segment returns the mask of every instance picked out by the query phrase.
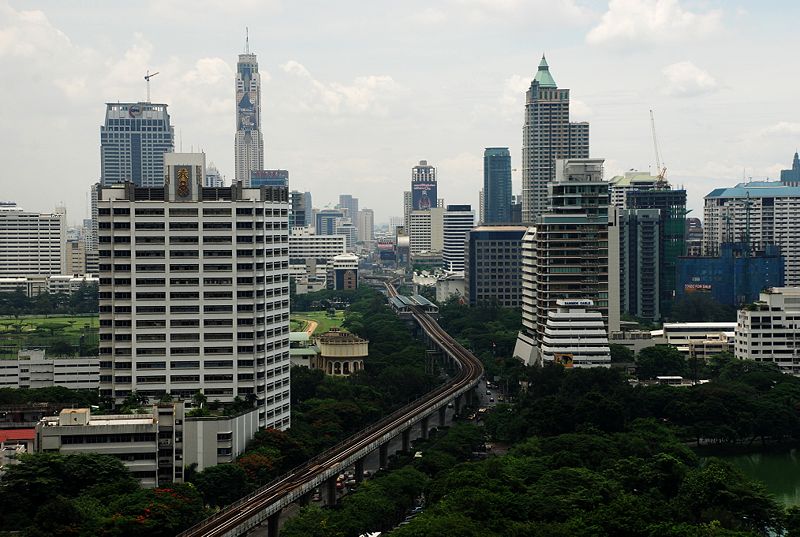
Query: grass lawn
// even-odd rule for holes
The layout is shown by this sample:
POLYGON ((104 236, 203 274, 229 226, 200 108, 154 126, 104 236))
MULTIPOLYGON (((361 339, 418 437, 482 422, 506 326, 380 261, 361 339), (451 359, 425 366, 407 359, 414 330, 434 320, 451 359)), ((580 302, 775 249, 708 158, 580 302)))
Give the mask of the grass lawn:
POLYGON ((97 314, 86 316, 40 316, 4 317, 0 318, 0 354, 6 354, 16 356, 16 350, 24 348, 47 348, 57 341, 65 341, 74 346, 79 346, 82 336, 84 345, 97 345, 99 323, 97 314))
MULTIPOLYGON (((319 323, 313 334, 320 334, 325 332, 334 327, 340 327, 344 319, 344 310, 337 310, 334 317, 329 317, 326 311, 296 312, 291 314, 291 321, 300 321, 298 331, 303 329, 304 322, 310 320, 316 321, 319 323)), ((296 330, 295 329, 293 324, 292 330, 296 330)))

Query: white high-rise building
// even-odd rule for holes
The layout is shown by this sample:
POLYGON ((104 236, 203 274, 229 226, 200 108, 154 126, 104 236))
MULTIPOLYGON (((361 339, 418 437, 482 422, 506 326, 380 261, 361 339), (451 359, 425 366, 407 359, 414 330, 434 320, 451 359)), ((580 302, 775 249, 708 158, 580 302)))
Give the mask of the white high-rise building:
POLYGON ((444 246, 443 227, 443 216, 444 210, 441 208, 436 207, 424 210, 415 210, 411 212, 409 229, 407 229, 410 239, 410 245, 411 253, 414 254, 425 252, 441 252, 444 246))
POLYGON ((212 162, 206 170, 204 182, 204 187, 224 187, 224 179, 222 175, 212 162))
POLYGON ((760 300, 738 311, 735 333, 735 354, 737 358, 765 362, 775 362, 783 372, 800 376, 800 287, 783 287, 770 289, 760 293, 760 300))
POLYGON ((290 425, 289 375, 289 298, 288 189, 284 187, 246 188, 240 182, 230 187, 208 189, 204 188, 204 154, 174 154, 167 155, 165 188, 139 188, 129 183, 99 191, 100 299, 100 394, 120 402, 133 391, 156 400, 167 393, 178 399, 190 399, 200 389, 208 400, 230 403, 237 397, 255 402, 259 409, 259 425, 283 429, 290 425))
POLYGON ((249 39, 246 51, 238 57, 235 93, 236 99, 235 170, 235 181, 240 181, 246 186, 250 186, 251 172, 264 169, 264 149, 261 128, 261 82, 256 55, 249 52, 249 39))
POLYGON ((289 237, 289 256, 292 263, 302 263, 309 259, 314 259, 320 262, 325 263, 337 255, 347 252, 346 245, 347 237, 343 235, 318 235, 313 232, 313 228, 307 227, 301 228, 293 228, 289 237))
POLYGON ((475 226, 475 215, 470 205, 448 205, 443 215, 443 249, 442 254, 443 268, 450 272, 465 272, 465 261, 467 237, 468 232, 475 226))
POLYGON ((555 311, 548 311, 541 346, 541 358, 543 364, 558 363, 567 367, 610 367, 610 352, 608 336, 602 314, 598 311, 592 311, 593 302, 589 300, 575 300, 557 299, 555 311))
POLYGON ((411 220, 410 216, 412 209, 412 191, 404 191, 403 196, 403 207, 404 213, 403 224, 407 232, 410 225, 411 220))
POLYGON ((66 234, 66 210, 62 207, 57 207, 55 212, 45 214, 26 211, 12 202, 0 202, 0 277, 23 276, 44 276, 65 274, 67 267, 66 234))
POLYGON ((369 242, 374 240, 374 212, 372 209, 364 208, 358 212, 358 241, 363 242, 369 242))
POLYGON ((600 313, 608 331, 618 331, 620 314, 619 239, 615 206, 609 206, 608 183, 603 180, 603 159, 558 159, 556 163, 556 178, 549 186, 550 196, 548 212, 538 217, 535 227, 529 228, 522 241, 522 329, 519 334, 514 354, 530 365, 541 363, 540 352, 549 312, 557 310, 557 300, 592 300, 594 309, 600 313))

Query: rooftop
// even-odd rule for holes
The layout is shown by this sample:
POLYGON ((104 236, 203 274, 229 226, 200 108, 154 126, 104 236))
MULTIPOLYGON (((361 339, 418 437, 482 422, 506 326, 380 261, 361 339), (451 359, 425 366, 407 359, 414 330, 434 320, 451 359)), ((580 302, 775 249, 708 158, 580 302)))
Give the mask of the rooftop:
POLYGON ((716 198, 742 198, 746 197, 755 198, 788 197, 800 197, 800 187, 789 186, 779 181, 754 181, 747 183, 739 183, 734 187, 713 189, 709 194, 705 196, 705 199, 716 198))
POLYGON ((538 82, 540 87, 556 88, 557 85, 549 71, 549 66, 544 55, 543 55, 539 64, 537 73, 534 78, 534 81, 538 82))
POLYGON ((329 331, 324 333, 317 337, 319 342, 328 344, 349 343, 361 343, 367 341, 356 335, 338 328, 331 328, 329 331))
POLYGON ((35 436, 35 429, 31 428, 24 428, 20 429, 4 429, 0 430, 0 442, 4 442, 24 440, 34 440, 35 436))

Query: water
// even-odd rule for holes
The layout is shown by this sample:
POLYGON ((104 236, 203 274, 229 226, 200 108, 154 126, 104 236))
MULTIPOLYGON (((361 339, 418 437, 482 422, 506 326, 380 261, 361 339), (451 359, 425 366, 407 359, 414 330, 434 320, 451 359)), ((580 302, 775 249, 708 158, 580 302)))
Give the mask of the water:
POLYGON ((749 477, 763 482, 770 493, 774 495, 777 500, 787 506, 800 505, 800 453, 796 448, 788 451, 773 453, 759 453, 721 457, 740 469, 749 477))

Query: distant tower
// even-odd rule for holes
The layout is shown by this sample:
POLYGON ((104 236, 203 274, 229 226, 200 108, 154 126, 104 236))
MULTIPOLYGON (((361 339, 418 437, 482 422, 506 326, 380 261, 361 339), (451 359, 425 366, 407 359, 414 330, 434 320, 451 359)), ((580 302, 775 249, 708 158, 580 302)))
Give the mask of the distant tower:
POLYGON ((412 180, 411 184, 412 198, 412 205, 411 210, 427 210, 438 206, 437 189, 436 168, 428 164, 426 160, 420 160, 419 165, 412 167, 412 180))
POLYGON ((249 34, 246 40, 245 53, 238 56, 236 83, 236 126, 235 149, 235 181, 242 181, 245 185, 249 185, 252 171, 264 169, 264 158, 263 137, 260 129, 261 109, 261 82, 256 55, 249 52, 249 34))
POLYGON ((522 220, 526 223, 534 223, 537 217, 547 211, 548 187, 555 179, 555 159, 589 158, 589 124, 585 122, 577 123, 569 123, 569 89, 558 88, 550 72, 544 55, 539 65, 537 73, 526 94, 523 134, 522 177, 522 220))
POLYGON ((482 221, 485 224, 506 224, 511 222, 512 187, 511 166, 511 158, 508 148, 486 148, 484 154, 484 177, 482 221))

